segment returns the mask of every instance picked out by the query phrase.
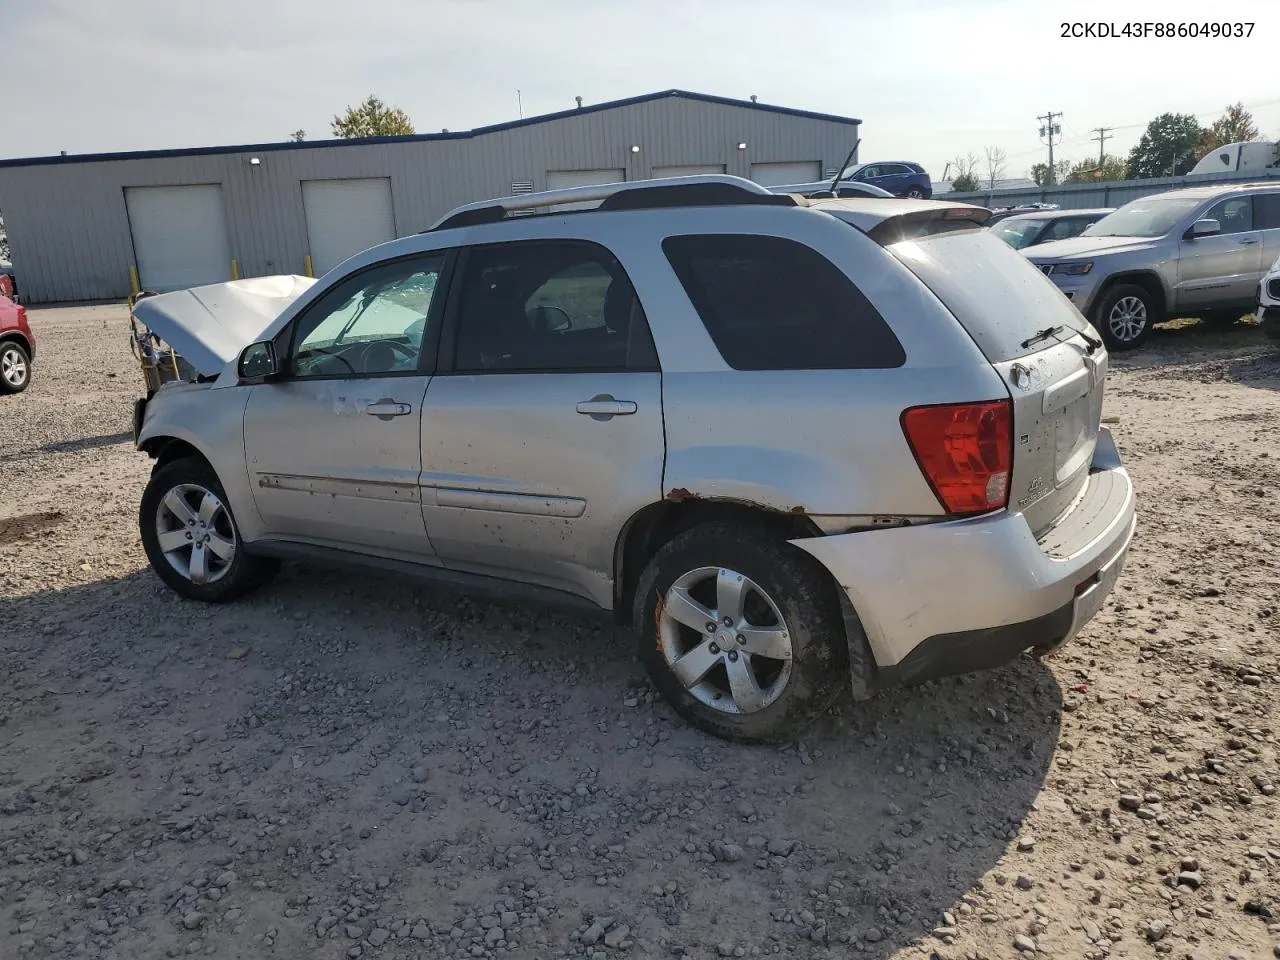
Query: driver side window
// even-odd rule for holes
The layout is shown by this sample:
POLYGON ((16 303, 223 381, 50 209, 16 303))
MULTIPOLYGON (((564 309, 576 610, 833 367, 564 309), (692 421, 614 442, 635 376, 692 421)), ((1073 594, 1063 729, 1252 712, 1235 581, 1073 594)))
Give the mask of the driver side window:
POLYGON ((1230 197, 1218 203, 1202 216, 1206 219, 1215 219, 1219 221, 1222 234, 1231 234, 1251 231, 1253 228, 1252 197, 1230 197))
POLYGON ((444 253, 406 258, 369 269, 338 283, 299 319, 290 362, 290 374, 296 378, 365 376, 416 373, 419 369, 422 350, 428 342, 428 323, 436 324, 438 311, 432 311, 436 288, 445 259, 444 253))

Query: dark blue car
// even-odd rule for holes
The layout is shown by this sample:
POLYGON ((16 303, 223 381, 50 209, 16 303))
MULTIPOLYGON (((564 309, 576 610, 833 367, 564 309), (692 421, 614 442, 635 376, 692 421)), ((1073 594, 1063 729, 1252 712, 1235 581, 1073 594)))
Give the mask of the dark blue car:
POLYGON ((869 183, 900 197, 922 198, 926 199, 931 198, 933 192, 930 176, 921 165, 912 162, 900 161, 882 161, 862 164, 847 169, 842 179, 869 183))

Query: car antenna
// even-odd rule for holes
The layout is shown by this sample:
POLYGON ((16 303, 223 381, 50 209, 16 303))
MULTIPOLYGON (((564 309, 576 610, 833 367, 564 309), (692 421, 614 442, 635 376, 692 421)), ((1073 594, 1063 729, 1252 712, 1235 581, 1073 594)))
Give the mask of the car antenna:
POLYGON ((860 136, 855 142, 846 159, 842 165, 838 168, 830 188, 833 196, 835 196, 838 183, 848 165, 855 155, 861 142, 860 136))

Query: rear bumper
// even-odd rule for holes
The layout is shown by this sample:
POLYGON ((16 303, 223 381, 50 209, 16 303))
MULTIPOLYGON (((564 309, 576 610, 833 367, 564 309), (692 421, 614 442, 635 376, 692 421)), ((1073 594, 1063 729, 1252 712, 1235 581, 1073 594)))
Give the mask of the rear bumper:
POLYGON ((1028 649, 1051 649, 1067 641, 1098 612, 1122 570, 1136 521, 1134 491, 1108 430, 1102 428, 1087 485, 1080 499, 1049 533, 1037 541, 1022 514, 1005 512, 972 519, 791 541, 817 558, 844 588, 868 638, 882 685, 986 669, 1009 661, 1028 649))

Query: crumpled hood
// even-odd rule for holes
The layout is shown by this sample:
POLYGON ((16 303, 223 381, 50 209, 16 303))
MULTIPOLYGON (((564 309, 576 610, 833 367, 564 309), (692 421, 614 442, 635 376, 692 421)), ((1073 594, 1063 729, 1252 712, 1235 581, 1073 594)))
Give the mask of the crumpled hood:
POLYGON ((1082 236, 1052 241, 1025 248, 1022 252, 1034 262, 1071 258, 1083 258, 1093 255, 1105 255, 1147 249, 1161 238, 1105 237, 1082 236))
POLYGON ((246 279, 191 288, 146 298, 135 303, 132 315, 172 347, 202 375, 215 376, 246 346, 251 343, 292 303, 316 282, 313 278, 295 275, 281 275, 246 279))

